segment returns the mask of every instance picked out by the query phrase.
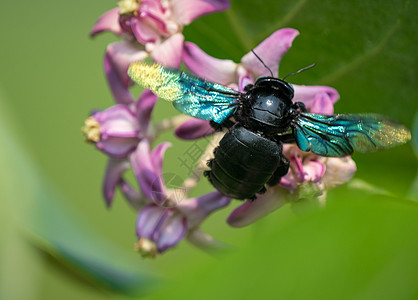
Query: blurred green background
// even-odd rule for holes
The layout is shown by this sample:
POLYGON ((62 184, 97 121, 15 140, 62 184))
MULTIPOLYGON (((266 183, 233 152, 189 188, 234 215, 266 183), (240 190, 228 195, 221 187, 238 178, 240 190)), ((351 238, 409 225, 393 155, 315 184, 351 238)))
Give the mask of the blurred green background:
MULTIPOLYGON (((145 260, 133 251, 135 214, 118 194, 111 209, 106 209, 100 192, 106 157, 84 142, 80 129, 91 108, 102 109, 114 104, 102 70, 102 58, 107 44, 117 40, 112 34, 104 34, 92 40, 87 35, 100 14, 116 6, 114 1, 3 1, 0 5, 1 56, 0 93, 0 299, 125 299, 134 298, 157 299, 251 299, 256 297, 288 299, 418 299, 418 196, 416 134, 418 56, 418 3, 414 1, 333 1, 231 0, 231 10, 198 19, 184 30, 186 40, 194 42, 212 56, 237 60, 275 30, 284 27, 294 27, 301 32, 279 67, 282 76, 315 62, 316 67, 290 79, 295 84, 328 84, 338 89, 341 97, 334 110, 340 113, 377 112, 400 121, 413 130, 413 143, 379 153, 354 155, 358 169, 354 182, 329 192, 327 208, 321 210, 304 203, 286 206, 251 226, 237 230, 225 224, 225 218, 238 202, 214 215, 203 224, 203 229, 234 248, 231 252, 216 258, 202 252, 185 242, 155 260, 145 260)), ((186 178, 187 172, 177 161, 191 143, 177 140, 169 132, 156 141, 171 140, 174 146, 167 151, 164 170, 186 178)), ((169 103, 158 102, 154 116, 157 120, 176 114, 169 103)), ((200 194, 212 188, 203 180, 194 194, 200 194)))

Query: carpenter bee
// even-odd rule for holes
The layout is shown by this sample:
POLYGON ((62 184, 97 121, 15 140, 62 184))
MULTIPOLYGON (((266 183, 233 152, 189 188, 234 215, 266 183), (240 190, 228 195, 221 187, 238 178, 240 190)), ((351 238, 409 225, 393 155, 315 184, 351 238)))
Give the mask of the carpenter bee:
POLYGON ((270 76, 264 76, 257 79, 254 85, 248 85, 242 93, 229 88, 188 74, 167 69, 159 65, 136 62, 131 64, 128 73, 131 79, 166 100, 171 101, 180 112, 204 120, 210 120, 213 127, 229 129, 214 152, 214 158, 208 162, 209 169, 205 173, 211 183, 223 194, 232 198, 255 200, 256 194, 265 192, 267 186, 274 186, 289 170, 289 161, 282 153, 283 143, 295 143, 302 151, 310 151, 321 156, 332 157, 340 157, 350 155, 353 151, 369 152, 402 144, 410 140, 410 132, 402 125, 376 114, 350 114, 324 115, 308 113, 303 102, 292 102, 294 90, 291 84, 281 79, 270 76))

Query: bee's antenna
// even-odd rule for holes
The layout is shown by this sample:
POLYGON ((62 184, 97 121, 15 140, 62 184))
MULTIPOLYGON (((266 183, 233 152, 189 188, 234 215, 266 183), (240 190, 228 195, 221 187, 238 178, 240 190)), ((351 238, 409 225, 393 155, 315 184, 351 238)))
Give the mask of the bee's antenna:
POLYGON ((254 49, 251 49, 251 51, 256 57, 264 66, 267 70, 268 69, 271 75, 271 77, 275 77, 274 76, 271 70, 263 61, 255 52, 254 49))
POLYGON ((316 67, 316 63, 314 63, 297 71, 293 73, 291 73, 285 76, 282 80, 285 80, 287 77, 295 75, 309 69, 314 67, 315 65, 316 67))

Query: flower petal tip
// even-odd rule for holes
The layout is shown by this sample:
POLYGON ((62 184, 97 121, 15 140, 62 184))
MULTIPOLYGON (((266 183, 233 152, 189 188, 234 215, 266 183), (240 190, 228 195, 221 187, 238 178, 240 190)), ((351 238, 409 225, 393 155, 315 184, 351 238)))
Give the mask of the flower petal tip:
POLYGON ((226 221, 230 226, 238 228, 241 227, 248 225, 245 221, 247 212, 251 210, 251 206, 252 207, 254 202, 246 201, 241 205, 234 210, 232 212, 228 217, 226 221))
POLYGON ((173 69, 177 69, 180 67, 184 41, 184 36, 180 33, 178 33, 173 35, 166 40, 162 43, 154 48, 154 49, 151 53, 151 57, 159 64, 165 67, 173 69))
POLYGON ((175 16, 178 22, 183 25, 187 25, 191 23, 195 19, 201 16, 212 13, 217 12, 224 11, 230 7, 230 2, 227 0, 175 0, 173 7, 175 16))
POLYGON ((119 23, 119 8, 115 8, 113 9, 108 11, 101 16, 95 24, 92 29, 90 33, 90 37, 94 37, 98 34, 105 31, 110 31, 118 35, 122 34, 122 30, 119 23))
POLYGON ((175 135, 180 138, 186 140, 192 140, 204 137, 212 134, 216 131, 210 126, 209 121, 205 120, 195 119, 191 119, 186 121, 179 126, 175 129, 175 135))
POLYGON ((186 42, 183 49, 182 58, 184 63, 192 72, 198 76, 213 82, 225 85, 233 82, 235 76, 236 70, 238 65, 231 60, 223 59, 218 59, 211 56, 206 53, 195 44, 190 42, 186 42))
MULTIPOLYGON (((296 30, 291 28, 285 28, 276 31, 254 48, 254 52, 258 55, 269 68, 272 72, 274 76, 278 76, 279 65, 282 58, 292 45, 294 38, 300 33, 296 30)), ((256 74, 261 75, 265 75, 270 76, 269 72, 265 67, 252 52, 248 52, 241 60, 244 66, 256 74)))

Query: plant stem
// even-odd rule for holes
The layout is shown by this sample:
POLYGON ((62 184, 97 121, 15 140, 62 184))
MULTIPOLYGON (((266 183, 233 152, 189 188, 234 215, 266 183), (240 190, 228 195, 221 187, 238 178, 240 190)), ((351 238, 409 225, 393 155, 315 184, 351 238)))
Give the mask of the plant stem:
POLYGON ((165 119, 155 124, 154 124, 153 128, 154 136, 158 136, 162 131, 170 130, 177 127, 189 119, 190 119, 190 117, 183 114, 179 115, 165 119))

